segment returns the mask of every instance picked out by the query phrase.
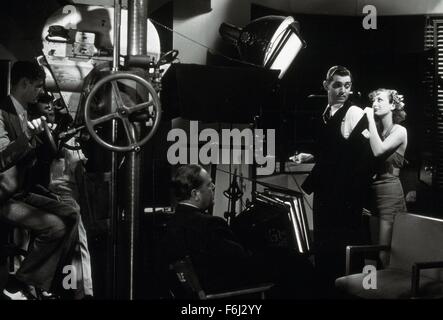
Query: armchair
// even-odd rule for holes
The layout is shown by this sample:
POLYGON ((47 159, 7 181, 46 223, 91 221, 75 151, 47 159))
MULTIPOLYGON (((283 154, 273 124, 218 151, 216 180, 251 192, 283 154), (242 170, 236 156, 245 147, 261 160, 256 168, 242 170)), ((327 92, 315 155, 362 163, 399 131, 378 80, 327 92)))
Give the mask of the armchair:
POLYGON ((346 276, 337 279, 335 283, 337 288, 352 297, 368 299, 405 299, 428 298, 443 298, 443 220, 429 217, 406 213, 397 215, 394 221, 392 242, 390 246, 348 246, 346 253, 346 276), (361 273, 352 273, 352 255, 357 252, 369 253, 381 251, 386 250, 390 255, 390 264, 384 269, 376 271, 376 289, 364 289, 363 280, 368 275, 361 273))

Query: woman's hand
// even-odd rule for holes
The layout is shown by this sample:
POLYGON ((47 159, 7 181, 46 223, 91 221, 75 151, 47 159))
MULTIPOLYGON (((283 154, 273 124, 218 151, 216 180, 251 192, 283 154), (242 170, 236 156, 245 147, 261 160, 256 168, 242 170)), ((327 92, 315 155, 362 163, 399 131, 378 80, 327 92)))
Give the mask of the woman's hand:
POLYGON ((373 108, 369 107, 367 107, 364 109, 364 113, 369 117, 367 118, 374 118, 374 112, 373 108))
POLYGON ((364 113, 367 115, 368 121, 374 121, 374 112, 373 108, 369 107, 367 107, 364 109, 364 113))

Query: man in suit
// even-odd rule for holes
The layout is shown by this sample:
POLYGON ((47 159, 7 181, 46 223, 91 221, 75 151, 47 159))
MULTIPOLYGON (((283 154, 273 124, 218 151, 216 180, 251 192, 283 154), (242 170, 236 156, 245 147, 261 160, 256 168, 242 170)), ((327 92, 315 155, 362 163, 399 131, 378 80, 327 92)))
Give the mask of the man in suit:
POLYGON ((178 202, 175 214, 168 223, 161 252, 167 263, 172 263, 186 256, 190 256, 200 281, 204 289, 213 292, 266 282, 272 282, 276 284, 270 293, 270 297, 279 298, 313 297, 309 287, 313 284, 312 270, 308 261, 296 255, 282 255, 278 252, 271 252, 264 254, 254 255, 244 247, 223 218, 210 215, 204 212, 214 203, 214 185, 207 171, 197 165, 184 165, 178 169, 173 179, 173 189, 178 202))
POLYGON ((204 213, 213 204, 215 187, 207 171, 197 165, 187 165, 179 168, 172 182, 174 193, 178 202, 174 216, 168 223, 165 239, 166 256, 169 263, 173 262, 187 255, 191 257, 192 261, 200 280, 206 289, 213 290, 221 289, 226 286, 231 286, 238 279, 232 279, 236 274, 235 270, 239 265, 228 265, 234 261, 239 264, 248 257, 248 253, 239 243, 224 219, 204 213))
POLYGON ((36 150, 42 142, 38 136, 43 130, 44 116, 28 122, 27 108, 30 103, 35 103, 43 88, 45 76, 43 69, 37 63, 26 61, 19 61, 14 64, 11 73, 11 93, 0 106, 0 181, 13 180, 9 185, 15 185, 14 188, 6 188, 2 185, 0 191, 0 218, 14 225, 29 231, 34 240, 29 249, 27 255, 15 275, 10 277, 3 294, 11 299, 25 299, 30 298, 27 288, 31 285, 40 291, 47 292, 60 289, 62 285, 61 271, 70 255, 77 236, 78 213, 72 208, 52 198, 33 192, 35 182, 32 176, 35 172, 36 150))
POLYGON ((334 66, 328 70, 323 85, 328 94, 328 103, 321 118, 319 126, 320 130, 316 148, 315 165, 310 174, 301 186, 309 194, 314 192, 313 214, 315 259, 316 268, 324 278, 327 288, 333 288, 335 279, 345 274, 345 255, 346 245, 363 244, 365 233, 362 222, 362 213, 364 201, 370 179, 371 158, 370 145, 364 134, 368 124, 367 120, 362 109, 349 101, 352 85, 352 77, 350 71, 342 66, 334 66))

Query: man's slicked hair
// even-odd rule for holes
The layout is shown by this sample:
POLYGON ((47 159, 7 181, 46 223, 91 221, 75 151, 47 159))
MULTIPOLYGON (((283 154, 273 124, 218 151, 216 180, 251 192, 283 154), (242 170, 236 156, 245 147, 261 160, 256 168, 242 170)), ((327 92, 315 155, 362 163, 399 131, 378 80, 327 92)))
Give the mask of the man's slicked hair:
POLYGON ((328 83, 332 81, 334 75, 345 76, 349 76, 351 79, 352 82, 352 75, 350 71, 346 67, 338 65, 335 66, 331 67, 328 71, 326 75, 326 80, 328 83))
POLYGON ((25 78, 31 81, 44 80, 46 76, 44 71, 42 67, 38 63, 34 61, 18 61, 14 63, 11 72, 11 86, 16 86, 21 79, 25 78))
POLYGON ((202 167, 198 165, 183 165, 177 169, 177 171, 172 181, 172 185, 177 202, 180 201, 187 200, 191 198, 191 192, 193 189, 197 189, 203 185, 204 181, 200 174, 202 170, 202 167))

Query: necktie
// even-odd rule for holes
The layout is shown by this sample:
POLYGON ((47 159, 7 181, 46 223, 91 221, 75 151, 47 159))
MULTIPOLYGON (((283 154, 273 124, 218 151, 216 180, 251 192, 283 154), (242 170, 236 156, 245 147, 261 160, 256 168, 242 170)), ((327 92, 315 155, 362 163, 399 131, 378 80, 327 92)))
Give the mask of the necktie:
POLYGON ((20 115, 20 120, 21 120, 20 122, 22 130, 26 130, 25 129, 27 125, 27 113, 25 112, 21 114, 20 115))
POLYGON ((323 114, 323 120, 325 124, 330 120, 331 116, 331 106, 328 106, 323 114))

